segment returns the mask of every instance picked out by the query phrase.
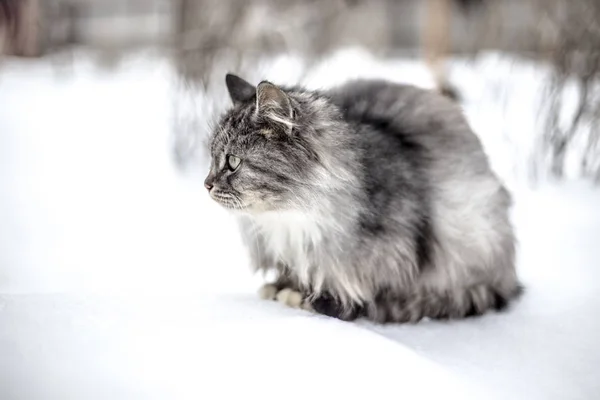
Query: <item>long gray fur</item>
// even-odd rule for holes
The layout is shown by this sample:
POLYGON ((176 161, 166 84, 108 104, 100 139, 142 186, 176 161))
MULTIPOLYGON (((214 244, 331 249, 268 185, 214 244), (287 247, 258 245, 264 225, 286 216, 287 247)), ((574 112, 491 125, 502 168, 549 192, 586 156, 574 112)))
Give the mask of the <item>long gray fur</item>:
POLYGON ((275 283, 280 289, 288 287, 301 292, 317 312, 347 320, 363 317, 380 322, 418 321, 422 318, 460 318, 502 308, 521 292, 514 265, 515 240, 509 219, 510 195, 492 172, 481 145, 456 104, 440 95, 413 87, 381 81, 353 81, 329 91, 311 91, 298 87, 279 87, 265 81, 255 86, 229 74, 226 80, 234 105, 221 119, 211 141, 211 169, 205 183, 213 198, 236 214, 256 270, 274 270, 279 276, 275 283), (229 154, 242 160, 236 170, 228 167, 229 154))

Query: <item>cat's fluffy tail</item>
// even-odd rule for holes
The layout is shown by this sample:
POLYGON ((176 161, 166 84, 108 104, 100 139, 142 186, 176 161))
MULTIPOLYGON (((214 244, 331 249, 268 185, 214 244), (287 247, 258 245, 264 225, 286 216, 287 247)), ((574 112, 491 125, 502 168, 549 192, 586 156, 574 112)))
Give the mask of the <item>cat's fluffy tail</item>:
POLYGON ((444 96, 448 98, 454 102, 459 103, 462 101, 462 98, 458 88, 446 81, 441 83, 439 88, 438 89, 439 93, 444 96))
POLYGON ((435 319, 456 319, 480 315, 490 310, 504 310, 510 302, 520 296, 523 291, 523 286, 517 285, 509 289, 502 289, 488 284, 480 284, 452 293, 437 293, 430 291, 424 291, 408 296, 400 296, 388 291, 382 291, 372 304, 368 305, 365 310, 368 318, 382 323, 395 322, 416 322, 427 317, 435 319))

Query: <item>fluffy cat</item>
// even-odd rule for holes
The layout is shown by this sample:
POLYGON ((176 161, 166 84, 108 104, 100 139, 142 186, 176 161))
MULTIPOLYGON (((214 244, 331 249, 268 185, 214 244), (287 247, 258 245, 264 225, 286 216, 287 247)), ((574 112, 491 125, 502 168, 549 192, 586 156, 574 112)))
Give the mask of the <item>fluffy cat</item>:
POLYGON ((482 314, 488 309, 503 309, 521 291, 515 269, 515 240, 509 219, 510 195, 492 172, 479 140, 471 130, 457 105, 440 95, 414 87, 381 81, 354 81, 328 91, 311 91, 298 87, 279 87, 265 80, 256 87, 235 75, 228 74, 225 82, 234 105, 221 119, 211 139, 211 169, 204 183, 212 198, 237 216, 255 269, 276 271, 277 280, 263 288, 262 295, 344 320, 362 317, 379 322, 413 322, 425 318, 458 318, 482 314))

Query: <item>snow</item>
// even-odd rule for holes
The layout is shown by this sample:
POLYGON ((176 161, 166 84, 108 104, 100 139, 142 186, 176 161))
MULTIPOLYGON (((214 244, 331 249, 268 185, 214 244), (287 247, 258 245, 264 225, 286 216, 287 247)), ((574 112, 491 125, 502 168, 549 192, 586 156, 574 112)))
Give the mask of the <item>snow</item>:
MULTIPOLYGON (((600 192, 583 182, 527 184, 528 158, 533 149, 543 68, 497 55, 487 55, 474 63, 455 61, 451 75, 465 96, 465 112, 481 138, 496 170, 515 194, 513 217, 520 242, 517 268, 528 292, 509 312, 463 321, 422 323, 415 325, 376 326, 367 322, 345 323, 256 299, 261 278, 252 276, 232 218, 209 199, 201 185, 207 162, 201 159, 199 169, 182 173, 176 167, 171 153, 173 121, 194 113, 202 131, 226 101, 224 88, 215 87, 208 95, 181 92, 168 61, 153 52, 130 57, 114 71, 99 70, 87 55, 76 55, 73 65, 58 65, 52 61, 6 60, 0 72, 0 399, 103 399, 272 398, 280 394, 290 398, 325 398, 590 399, 598 393, 600 313, 600 241, 600 192)), ((310 87, 325 87, 357 76, 382 77, 432 88, 433 81, 421 63, 402 59, 381 61, 361 51, 348 48, 306 72, 300 59, 285 56, 263 62, 258 71, 276 82, 302 81, 310 87)))

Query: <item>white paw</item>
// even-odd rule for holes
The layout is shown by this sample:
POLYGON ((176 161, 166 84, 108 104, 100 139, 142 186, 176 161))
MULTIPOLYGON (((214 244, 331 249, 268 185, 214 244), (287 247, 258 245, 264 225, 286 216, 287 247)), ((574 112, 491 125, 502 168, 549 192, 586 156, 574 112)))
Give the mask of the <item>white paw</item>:
POLYGON ((315 311, 310 303, 306 300, 304 301, 303 301, 300 307, 301 309, 314 313, 315 311))
POLYGON ((293 308, 300 308, 303 302, 303 297, 301 293, 293 290, 289 288, 285 288, 276 294, 276 300, 283 304, 293 308))
POLYGON ((278 293, 276 286, 272 284, 264 284, 259 290, 258 294, 260 299, 267 300, 274 300, 276 299, 277 291, 278 293))

